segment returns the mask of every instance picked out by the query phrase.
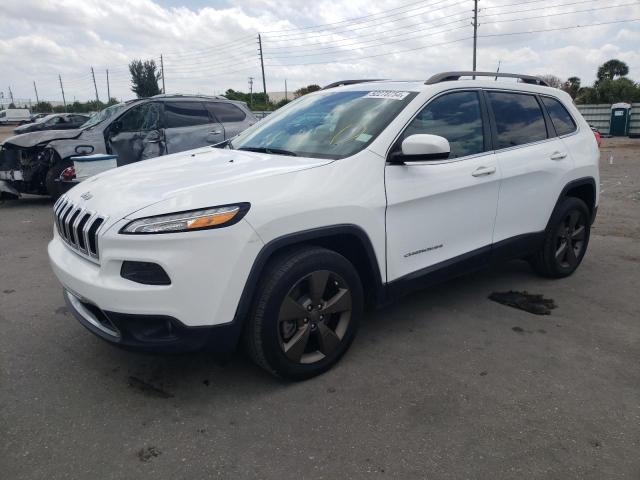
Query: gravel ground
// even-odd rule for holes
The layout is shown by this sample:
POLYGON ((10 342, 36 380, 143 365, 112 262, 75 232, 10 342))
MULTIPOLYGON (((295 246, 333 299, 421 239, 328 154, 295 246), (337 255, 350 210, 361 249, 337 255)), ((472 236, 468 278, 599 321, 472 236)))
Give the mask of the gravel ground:
POLYGON ((60 286, 48 267, 45 248, 51 234, 51 201, 33 196, 0 203, 0 444, 0 476, 7 479, 154 478, 191 479, 213 478, 298 479, 389 478, 412 479, 571 479, 640 479, 640 295, 640 141, 606 139, 601 152, 602 198, 588 253, 580 269, 570 278, 551 282, 535 276, 523 261, 464 277, 413 295, 367 317, 353 346, 337 367, 321 377, 303 383, 286 384, 273 379, 238 354, 223 363, 209 355, 156 356, 122 352, 91 335, 65 310, 60 286), (544 295, 558 306, 547 316, 539 316, 489 301, 488 294, 514 289, 544 295))

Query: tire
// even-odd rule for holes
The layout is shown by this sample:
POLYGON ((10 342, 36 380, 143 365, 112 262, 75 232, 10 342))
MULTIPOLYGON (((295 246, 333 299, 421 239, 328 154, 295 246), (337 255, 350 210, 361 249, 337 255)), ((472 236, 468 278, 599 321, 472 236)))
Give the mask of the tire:
POLYGON ((591 216, 587 205, 580 199, 573 197, 565 197, 556 208, 546 229, 544 242, 542 248, 529 260, 536 273, 549 278, 561 278, 571 275, 579 266, 586 252, 590 236, 591 216))
POLYGON ((355 268, 345 257, 333 251, 318 247, 308 246, 294 249, 276 257, 267 265, 258 286, 244 335, 245 348, 255 363, 274 375, 287 380, 299 381, 319 375, 332 367, 348 349, 355 337, 359 322, 363 313, 364 299, 361 281, 355 268))
MULTIPOLYGON (((45 187, 48 194, 56 201, 66 190, 60 182, 55 181, 60 178, 63 171, 68 167, 73 166, 73 162, 69 160, 58 160, 49 168, 45 177, 45 187)), ((53 154, 57 159, 57 156, 54 152, 53 154)))

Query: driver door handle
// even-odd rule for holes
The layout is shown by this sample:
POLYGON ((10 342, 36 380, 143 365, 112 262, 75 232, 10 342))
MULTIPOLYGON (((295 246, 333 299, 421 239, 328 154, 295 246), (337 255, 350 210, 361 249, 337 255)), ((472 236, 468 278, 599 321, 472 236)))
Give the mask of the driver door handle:
POLYGON ((213 130, 208 133, 211 134, 217 135, 222 133, 222 131, 220 130, 213 130))
POLYGON ((567 157, 567 153, 563 152, 555 151, 557 152, 552 153, 550 157, 551 160, 561 160, 567 157))
POLYGON ((495 173, 497 168, 493 167, 488 167, 480 166, 482 167, 478 167, 474 172, 473 170, 472 176, 477 177, 491 175, 495 173))

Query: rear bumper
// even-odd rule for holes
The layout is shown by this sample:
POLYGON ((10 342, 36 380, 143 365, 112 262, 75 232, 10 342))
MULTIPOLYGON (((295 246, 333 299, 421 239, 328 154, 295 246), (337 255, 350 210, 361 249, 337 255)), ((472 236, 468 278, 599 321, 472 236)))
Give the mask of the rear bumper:
POLYGON ((63 294, 67 307, 81 324, 90 331, 107 342, 126 349, 151 352, 163 352, 170 353, 185 352, 205 349, 218 352, 229 352, 235 349, 241 330, 240 322, 236 321, 227 324, 210 327, 188 327, 173 317, 158 315, 127 314, 105 311, 78 295, 64 289, 63 294))

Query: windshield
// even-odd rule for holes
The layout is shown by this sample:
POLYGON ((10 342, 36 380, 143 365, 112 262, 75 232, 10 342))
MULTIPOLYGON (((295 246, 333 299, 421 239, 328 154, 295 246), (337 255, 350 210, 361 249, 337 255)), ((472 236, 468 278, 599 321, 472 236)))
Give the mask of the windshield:
POLYGON ((377 137, 380 133, 417 94, 413 92, 389 91, 367 91, 324 92, 302 97, 276 112, 234 138, 230 144, 231 148, 310 157, 336 159, 348 157, 362 150, 377 137))
POLYGON ((118 113, 126 107, 126 103, 119 103, 106 108, 91 117, 88 121, 83 124, 80 128, 84 129, 92 127, 96 125, 118 113))

